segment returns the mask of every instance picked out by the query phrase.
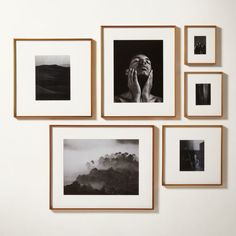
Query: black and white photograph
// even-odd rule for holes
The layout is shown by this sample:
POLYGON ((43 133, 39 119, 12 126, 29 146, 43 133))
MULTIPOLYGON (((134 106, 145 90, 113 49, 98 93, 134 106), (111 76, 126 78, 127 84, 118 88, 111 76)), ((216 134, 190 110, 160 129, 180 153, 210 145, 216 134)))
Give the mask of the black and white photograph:
POLYGON ((184 85, 184 89, 185 117, 192 119, 203 117, 222 117, 223 113, 223 72, 204 72, 198 71, 196 72, 185 72, 184 85))
POLYGON ((101 30, 102 42, 102 107, 101 112, 103 117, 174 117, 176 112, 175 102, 176 56, 176 46, 175 42, 176 38, 176 26, 161 26, 143 26, 102 26, 101 30))
POLYGON ((206 54, 206 36, 194 36, 194 54, 206 54))
POLYGON ((103 125, 51 125, 49 134, 50 136, 50 199, 50 209, 85 209, 87 210, 100 209, 122 210, 127 209, 153 209, 153 195, 154 177, 153 173, 154 151, 153 145, 154 141, 154 126, 144 125, 103 125))
POLYGON ((166 186, 183 186, 187 187, 196 186, 218 186, 222 185, 222 148, 223 143, 222 139, 223 131, 223 126, 219 125, 165 125, 163 128, 163 160, 162 184, 166 186))
POLYGON ((202 84, 196 84, 196 105, 211 105, 211 84, 209 83, 204 84, 200 83, 202 84))
POLYGON ((180 171, 204 171, 204 140, 180 140, 180 171))
POLYGON ((114 102, 119 103, 119 102, 124 103, 142 103, 140 102, 147 103, 163 103, 163 40, 114 40, 114 102))
POLYGON ((139 139, 64 139, 64 195, 139 195, 139 139))
POLYGON ((198 66, 215 65, 217 62, 217 26, 213 25, 187 25, 184 27, 185 35, 185 42, 184 46, 185 52, 185 57, 184 59, 185 65, 194 66, 198 66))
POLYGON ((36 90, 36 100, 70 100, 71 95, 70 94, 70 56, 66 55, 39 55, 35 56, 35 60, 36 90))

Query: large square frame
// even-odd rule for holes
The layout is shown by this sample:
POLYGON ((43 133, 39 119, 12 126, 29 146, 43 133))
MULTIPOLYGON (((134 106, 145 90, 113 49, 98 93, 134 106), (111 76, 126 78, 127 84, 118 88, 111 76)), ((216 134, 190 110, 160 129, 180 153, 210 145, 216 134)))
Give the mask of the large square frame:
POLYGON ((93 118, 92 104, 93 68, 93 49, 93 40, 89 38, 16 38, 13 40, 14 48, 14 117, 18 119, 74 119, 93 118), (34 92, 36 84, 35 75, 35 58, 39 55, 69 55, 71 60, 70 85, 71 83, 70 90, 71 95, 70 100, 58 101, 36 101, 34 92))

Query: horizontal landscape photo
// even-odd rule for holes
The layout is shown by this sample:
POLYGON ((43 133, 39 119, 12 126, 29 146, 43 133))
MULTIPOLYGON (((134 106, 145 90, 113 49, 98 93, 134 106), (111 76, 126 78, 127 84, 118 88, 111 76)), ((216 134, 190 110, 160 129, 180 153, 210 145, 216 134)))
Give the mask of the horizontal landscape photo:
POLYGON ((120 140, 116 139, 64 139, 64 195, 139 195, 139 140, 131 140, 124 139, 120 140))
POLYGON ((35 67, 36 83, 36 100, 70 100, 70 56, 64 55, 58 55, 54 56, 35 56, 35 63, 36 69, 35 67))

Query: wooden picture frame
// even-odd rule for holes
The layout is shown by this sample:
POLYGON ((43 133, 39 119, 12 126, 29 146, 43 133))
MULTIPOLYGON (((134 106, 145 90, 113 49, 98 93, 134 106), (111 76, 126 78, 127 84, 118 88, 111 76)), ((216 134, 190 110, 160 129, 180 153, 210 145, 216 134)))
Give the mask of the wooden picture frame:
POLYGON ((217 26, 213 25, 188 25, 184 26, 184 61, 185 65, 192 66, 203 66, 216 65, 217 61, 217 26))
POLYGON ((14 117, 18 119, 75 119, 92 118, 92 83, 93 74, 92 70, 93 62, 92 50, 93 40, 88 38, 16 38, 13 40, 14 46, 14 117))
POLYGON ((223 151, 223 125, 164 125, 162 128, 162 185, 165 186, 187 187, 202 186, 221 186, 223 183, 223 176, 222 171, 223 159, 222 155, 223 151))
POLYGON ((154 168, 154 126, 150 125, 109 125, 105 126, 101 125, 50 125, 49 129, 50 149, 50 197, 49 202, 51 210, 154 210, 154 168))
POLYGON ((101 116, 106 119, 115 119, 113 118, 126 119, 134 118, 141 119, 146 119, 151 117, 162 118, 176 118, 176 100, 175 102, 176 88, 175 82, 176 78, 176 26, 170 25, 164 26, 101 26, 101 58, 102 64, 101 75, 102 79, 101 92, 102 96, 101 107, 101 116), (148 81, 151 88, 148 93, 144 93, 148 81), (140 62, 144 64, 142 66, 147 68, 137 68, 140 62), (138 92, 133 90, 134 86, 138 88, 138 92))
POLYGON ((219 118, 223 116, 223 72, 185 72, 184 77, 184 116, 190 119, 213 118, 219 118))

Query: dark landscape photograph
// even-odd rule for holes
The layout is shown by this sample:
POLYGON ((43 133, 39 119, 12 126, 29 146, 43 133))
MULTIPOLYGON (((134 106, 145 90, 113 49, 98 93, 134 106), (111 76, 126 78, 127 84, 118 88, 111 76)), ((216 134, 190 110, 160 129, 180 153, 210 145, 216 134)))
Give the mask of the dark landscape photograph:
POLYGON ((196 105, 211 105, 211 84, 196 84, 196 105))
POLYGON ((120 140, 116 139, 64 139, 64 195, 139 195, 139 140, 124 139, 120 140))
POLYGON ((180 171, 204 171, 204 140, 180 140, 180 171))
POLYGON ((204 54, 202 55, 206 54, 206 36, 194 36, 194 54, 201 54, 199 55, 204 54))
POLYGON ((58 55, 54 56, 35 56, 35 63, 36 69, 35 67, 36 83, 36 100, 70 100, 70 56, 64 55, 58 55))

